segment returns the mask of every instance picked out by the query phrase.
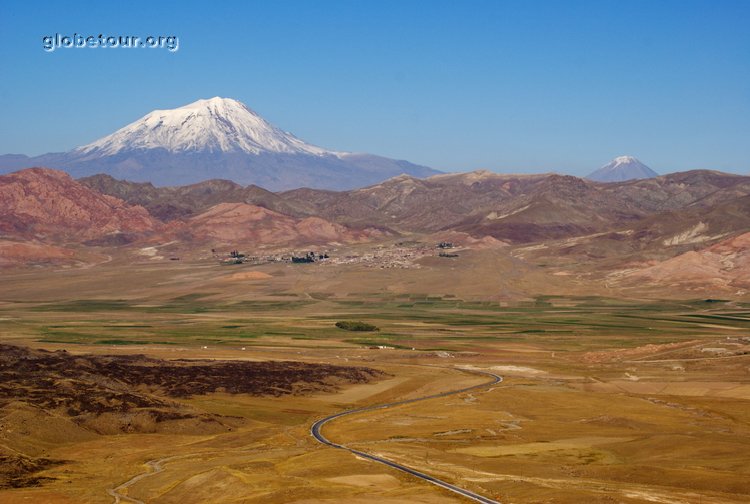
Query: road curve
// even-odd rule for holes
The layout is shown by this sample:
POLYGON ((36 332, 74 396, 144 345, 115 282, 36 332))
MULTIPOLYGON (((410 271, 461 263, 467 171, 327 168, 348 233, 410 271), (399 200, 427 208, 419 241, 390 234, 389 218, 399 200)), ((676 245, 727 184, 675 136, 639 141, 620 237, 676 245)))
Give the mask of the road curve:
POLYGON ((310 431, 312 436, 321 443, 335 448, 345 450, 360 457, 391 467, 448 490, 474 501, 487 504, 500 504, 499 502, 451 484, 429 475, 381 457, 350 448, 344 445, 335 443, 326 438, 320 431, 323 425, 337 418, 352 414, 382 409, 426 400, 448 396, 490 386, 502 382, 503 378, 493 373, 475 370, 463 370, 471 373, 487 375, 493 377, 491 381, 481 384, 456 390, 405 400, 344 411, 321 419, 312 424, 310 431))

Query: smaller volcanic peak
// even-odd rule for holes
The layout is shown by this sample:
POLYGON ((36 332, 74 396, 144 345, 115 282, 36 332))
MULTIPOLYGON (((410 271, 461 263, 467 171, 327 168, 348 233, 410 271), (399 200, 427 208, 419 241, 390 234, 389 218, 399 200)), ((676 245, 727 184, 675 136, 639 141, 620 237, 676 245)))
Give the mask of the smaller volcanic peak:
POLYGON ((109 234, 134 234, 152 231, 159 225, 143 207, 132 206, 117 198, 100 194, 77 182, 64 172, 45 168, 29 168, 0 177, 0 230, 5 236, 60 241, 70 240, 82 241, 100 238, 109 234))
POLYGON ((656 177, 657 173, 634 157, 630 156, 619 156, 597 170, 588 175, 586 178, 599 182, 619 182, 636 179, 644 179, 656 177))

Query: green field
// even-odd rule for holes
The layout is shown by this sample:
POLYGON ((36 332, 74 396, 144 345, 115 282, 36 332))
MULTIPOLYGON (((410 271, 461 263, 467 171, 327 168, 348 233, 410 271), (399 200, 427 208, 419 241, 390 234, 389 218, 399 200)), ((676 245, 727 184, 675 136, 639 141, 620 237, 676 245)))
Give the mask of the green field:
POLYGON ((557 352, 639 346, 709 337, 735 336, 750 328, 747 304, 698 300, 682 302, 668 301, 621 301, 605 298, 545 297, 530 301, 503 304, 416 295, 397 299, 376 297, 361 300, 293 298, 235 302, 205 300, 212 292, 180 297, 161 303, 150 300, 78 300, 59 303, 18 303, 0 308, 0 330, 9 335, 22 335, 43 342, 114 345, 157 344, 267 345, 312 346, 317 341, 336 341, 344 345, 388 345, 398 348, 465 350, 487 342, 529 342, 557 352), (380 328, 379 333, 357 337, 335 328, 336 321, 343 319, 360 320, 380 328))

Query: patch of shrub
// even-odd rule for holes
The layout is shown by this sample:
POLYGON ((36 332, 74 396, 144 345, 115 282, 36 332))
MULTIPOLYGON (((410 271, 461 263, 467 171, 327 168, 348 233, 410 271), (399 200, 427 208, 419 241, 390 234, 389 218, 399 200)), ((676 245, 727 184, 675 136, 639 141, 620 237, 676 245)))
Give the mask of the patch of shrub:
POLYGON ((374 325, 359 321, 340 321, 335 324, 338 328, 350 331, 379 331, 379 328, 374 325))

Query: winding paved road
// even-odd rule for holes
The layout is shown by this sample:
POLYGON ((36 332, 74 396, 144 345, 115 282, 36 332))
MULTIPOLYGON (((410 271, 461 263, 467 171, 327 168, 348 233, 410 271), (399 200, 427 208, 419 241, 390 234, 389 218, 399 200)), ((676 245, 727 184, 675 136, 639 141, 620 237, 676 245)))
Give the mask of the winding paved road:
POLYGON ((311 435, 322 444, 347 451, 358 456, 390 467, 401 471, 465 497, 476 502, 488 504, 500 504, 499 502, 451 484, 429 475, 408 467, 378 456, 370 454, 335 443, 326 438, 321 432, 322 426, 330 421, 340 417, 357 413, 382 409, 457 394, 490 386, 502 382, 502 377, 493 373, 473 370, 463 370, 472 373, 487 375, 492 377, 492 381, 477 385, 460 389, 417 398, 349 410, 332 415, 319 420, 311 425, 311 435))

